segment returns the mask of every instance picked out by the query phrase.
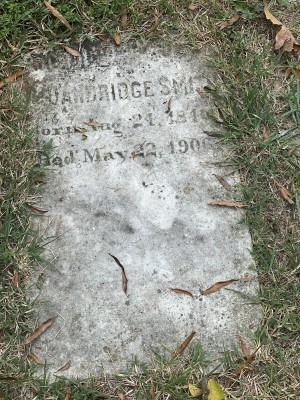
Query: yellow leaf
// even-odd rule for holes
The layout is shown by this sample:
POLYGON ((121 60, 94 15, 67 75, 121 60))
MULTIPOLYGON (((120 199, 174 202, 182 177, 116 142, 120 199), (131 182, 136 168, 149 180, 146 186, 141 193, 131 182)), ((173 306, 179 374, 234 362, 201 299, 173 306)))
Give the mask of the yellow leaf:
POLYGON ((281 22, 272 15, 268 9, 268 8, 266 5, 264 8, 264 11, 266 18, 267 19, 271 21, 273 25, 276 25, 281 26, 282 24, 281 22))
POLYGON ((203 393, 202 389, 198 388, 196 385, 190 384, 188 386, 189 392, 192 398, 196 398, 201 396, 203 393))
POLYGON ((221 387, 215 380, 211 379, 208 382, 207 387, 209 391, 208 400, 225 400, 225 395, 222 388, 221 387))

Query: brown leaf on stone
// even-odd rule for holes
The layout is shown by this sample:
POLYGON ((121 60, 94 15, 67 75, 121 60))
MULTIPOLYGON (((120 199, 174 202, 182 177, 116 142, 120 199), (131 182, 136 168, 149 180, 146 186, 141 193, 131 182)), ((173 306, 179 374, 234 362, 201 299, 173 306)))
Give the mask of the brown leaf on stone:
POLYGON ((151 400, 155 400, 155 390, 153 382, 151 382, 150 391, 149 389, 150 398, 151 400))
POLYGON ((233 25, 234 23, 240 19, 240 15, 236 15, 234 16, 230 19, 231 20, 225 21, 221 24, 219 29, 222 30, 229 26, 233 25))
POLYGON ((274 179, 274 182, 279 189, 282 197, 290 204, 294 204, 294 201, 292 199, 292 195, 278 180, 274 179))
POLYGON ((72 56, 77 57, 81 57, 81 53, 77 50, 67 46, 64 46, 65 51, 72 55, 72 56))
POLYGON ((239 344, 243 354, 246 358, 247 359, 251 357, 251 355, 250 351, 247 346, 240 334, 236 335, 238 336, 239 344))
POLYGON ((57 370, 56 372, 61 372, 65 371, 69 369, 71 365, 71 360, 69 360, 66 364, 57 370))
POLYGON ((18 78, 23 75, 27 73, 27 71, 23 70, 24 71, 19 71, 4 78, 4 82, 2 81, 0 81, 0 89, 6 84, 4 83, 9 83, 16 80, 18 78))
POLYGON ((267 6, 265 6, 264 9, 264 11, 266 18, 267 19, 271 21, 273 25, 282 26, 282 24, 277 18, 272 15, 267 6))
POLYGON ((42 361, 40 359, 34 352, 30 351, 29 350, 28 355, 36 364, 42 364, 42 361))
POLYGON ((85 125, 93 127, 98 128, 102 125, 100 124, 96 121, 91 121, 89 122, 84 122, 85 125))
POLYGON ((189 10, 194 11, 198 9, 199 7, 200 9, 200 5, 201 4, 197 3, 192 4, 194 3, 191 4, 188 6, 189 10))
POLYGON ((158 11, 155 7, 153 17, 153 22, 152 24, 149 32, 151 32, 156 31, 159 24, 159 16, 158 11))
POLYGON ((232 191, 232 186, 221 176, 214 174, 213 174, 218 180, 225 189, 229 191, 232 191))
POLYGON ((44 3, 46 6, 54 16, 60 20, 60 22, 61 22, 71 31, 72 29, 70 25, 64 16, 54 7, 46 1, 44 1, 44 3))
POLYGON ((64 400, 70 400, 71 398, 71 389, 70 386, 67 390, 66 395, 64 400))
POLYGON ((121 36, 117 34, 115 35, 114 36, 114 40, 117 46, 118 44, 118 47, 121 43, 121 36))
POLYGON ((19 286, 19 276, 17 271, 15 270, 14 269, 13 280, 13 284, 17 289, 19 286))
POLYGON ((121 28, 122 30, 126 30, 128 27, 128 15, 125 13, 121 15, 121 28))
POLYGON ((132 153, 131 151, 131 156, 133 160, 136 158, 136 153, 134 150, 132 153))
POLYGON ((175 292, 175 293, 187 295, 193 297, 193 294, 190 292, 186 290, 178 288, 171 288, 169 289, 175 292))
POLYGON ((185 350, 188 346, 193 338, 196 332, 192 332, 184 341, 179 347, 176 351, 172 357, 172 361, 173 360, 177 358, 182 355, 185 350))
POLYGON ((275 49, 277 50, 282 49, 282 51, 290 52, 292 51, 294 47, 295 39, 289 29, 284 26, 280 29, 280 31, 276 34, 275 41, 275 49))
POLYGON ((223 206, 228 207, 241 208, 245 207, 245 205, 241 203, 236 202, 222 201, 214 201, 207 204, 210 204, 208 205, 223 206))
POLYGON ((28 204, 28 206, 34 213, 39 214, 44 214, 48 212, 48 210, 46 210, 40 209, 32 205, 28 204))
POLYGON ((30 343, 40 336, 42 334, 52 325, 56 318, 57 317, 53 317, 45 321, 40 325, 37 327, 35 331, 26 338, 23 342, 24 345, 26 345, 30 343))
POLYGON ((239 281, 239 279, 230 279, 232 280, 224 281, 217 282, 207 289, 203 291, 201 289, 201 294, 204 295, 206 295, 214 293, 218 291, 224 287, 225 287, 235 282, 239 281))
POLYGON ((126 276, 125 270, 123 266, 118 259, 118 258, 109 253, 109 254, 114 260, 121 269, 122 271, 122 287, 125 294, 127 295, 127 286, 128 280, 126 276))
POLYGON ((122 393, 118 393, 118 396, 120 400, 126 400, 126 398, 124 394, 122 393))

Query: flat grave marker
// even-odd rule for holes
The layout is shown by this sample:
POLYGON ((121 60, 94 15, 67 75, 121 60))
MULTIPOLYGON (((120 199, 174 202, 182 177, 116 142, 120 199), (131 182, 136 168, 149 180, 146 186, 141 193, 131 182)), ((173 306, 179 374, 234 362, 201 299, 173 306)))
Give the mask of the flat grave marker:
POLYGON ((202 295, 201 291, 220 281, 255 275, 251 254, 251 240, 247 227, 241 223, 241 210, 209 205, 212 201, 221 200, 234 201, 238 193, 234 188, 239 176, 228 163, 226 151, 218 139, 206 133, 216 129, 207 116, 210 105, 204 90, 210 73, 201 54, 181 54, 176 51, 130 44, 119 46, 89 44, 82 46, 81 57, 73 57, 63 51, 32 59, 33 107, 37 123, 37 140, 40 147, 52 139, 53 150, 50 156, 42 155, 39 162, 49 167, 48 179, 40 206, 49 211, 37 220, 49 236, 57 236, 47 247, 52 268, 37 267, 36 294, 40 289, 38 317, 40 323, 56 314, 57 320, 33 345, 33 349, 55 371, 71 359, 71 366, 64 374, 86 376, 102 371, 113 372, 122 369, 136 357, 139 361, 149 362, 152 349, 173 351, 191 332, 196 331, 194 340, 201 341, 205 350, 214 358, 236 342, 236 333, 255 330, 260 316, 259 310, 237 293, 237 290, 254 296, 258 289, 256 280, 239 281, 210 295, 202 295), (233 190, 228 192, 214 175, 226 177, 233 190), (181 288, 192 293, 194 297, 176 292, 172 288, 181 288))

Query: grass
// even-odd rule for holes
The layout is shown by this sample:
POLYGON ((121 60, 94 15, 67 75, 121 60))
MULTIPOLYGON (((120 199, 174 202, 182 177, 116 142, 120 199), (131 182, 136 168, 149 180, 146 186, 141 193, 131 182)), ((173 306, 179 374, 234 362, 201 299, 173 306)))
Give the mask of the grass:
MULTIPOLYGON (((274 51, 275 28, 263 17, 261 1, 227 1, 215 0, 209 3, 200 0, 195 11, 189 10, 190 1, 157 0, 152 2, 127 0, 97 1, 76 0, 52 3, 67 18, 73 29, 72 34, 49 12, 41 1, 25 0, 2 0, 0 7, 0 64, 2 77, 19 70, 22 64, 21 55, 37 48, 54 47, 71 38, 112 37, 119 32, 123 42, 136 38, 173 43, 188 49, 208 48, 218 77, 211 91, 226 129, 222 139, 233 152, 233 159, 240 171, 242 179, 243 202, 247 205, 245 217, 253 239, 253 253, 257 266, 261 290, 260 297, 265 319, 257 332, 257 341, 261 346, 254 361, 228 386, 228 379, 243 360, 240 350, 226 355, 222 372, 214 377, 225 387, 229 399, 296 399, 300 398, 299 353, 299 276, 300 252, 299 240, 300 194, 299 175, 300 81, 293 73, 288 76, 287 71, 298 67, 296 54, 274 51), (221 31, 218 24, 238 13, 242 16, 237 23, 221 31), (291 192, 294 204, 289 204, 282 196, 275 179, 291 192), (129 28, 124 32, 120 31, 120 15, 127 12, 129 19, 129 28), (159 32, 151 32, 155 8, 159 15, 159 32)), ((152 366, 141 371, 132 370, 114 377, 79 381, 61 379, 52 384, 33 375, 36 365, 28 357, 20 343, 26 334, 31 331, 34 324, 32 311, 34 307, 26 298, 25 284, 35 262, 43 262, 43 240, 31 229, 29 205, 40 192, 39 178, 44 172, 35 166, 36 152, 28 105, 19 92, 19 84, 11 83, 0 90, 0 141, 1 145, 0 176, 1 183, 0 226, 1 305, 0 334, 1 351, 0 370, 0 398, 15 399, 62 399, 70 386, 73 399, 117 398, 118 393, 124 393, 127 399, 150 399, 150 389, 153 384, 157 399, 188 399, 187 383, 200 383, 206 361, 201 349, 196 347, 182 360, 172 363, 159 356, 152 366)), ((271 11, 293 31, 294 36, 299 38, 299 3, 282 0, 269 2, 271 11)))

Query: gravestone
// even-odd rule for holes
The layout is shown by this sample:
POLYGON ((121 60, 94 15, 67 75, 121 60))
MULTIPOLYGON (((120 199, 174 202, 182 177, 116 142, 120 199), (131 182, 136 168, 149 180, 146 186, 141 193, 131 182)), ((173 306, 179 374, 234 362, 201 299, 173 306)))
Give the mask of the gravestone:
POLYGON ((206 115, 211 106, 204 90, 210 73, 201 54, 181 54, 176 50, 165 50, 157 47, 127 44, 119 47, 88 43, 80 49, 81 57, 74 57, 63 51, 33 58, 31 75, 38 144, 40 148, 51 139, 53 147, 51 155, 41 154, 40 163, 48 167, 48 180, 39 207, 48 211, 37 219, 45 235, 50 237, 47 252, 53 267, 37 267, 35 290, 39 292, 38 322, 57 316, 55 323, 33 344, 33 351, 55 371, 71 359, 71 367, 63 374, 85 376, 101 371, 114 372, 122 369, 135 358, 142 362, 149 362, 153 349, 160 351, 174 351, 191 332, 196 331, 194 341, 200 341, 210 357, 219 357, 223 350, 231 348, 238 332, 252 332, 259 322, 259 310, 240 294, 256 295, 258 288, 256 280, 239 281, 212 294, 202 296, 201 291, 220 281, 254 275, 250 236, 247 227, 241 222, 242 212, 235 208, 213 206, 208 203, 218 200, 234 201, 240 195, 234 187, 239 179, 222 144, 211 134, 216 128, 206 115), (214 175, 223 176, 233 186, 231 191, 225 189, 214 175), (172 288, 188 290, 193 296, 174 292, 172 288))

